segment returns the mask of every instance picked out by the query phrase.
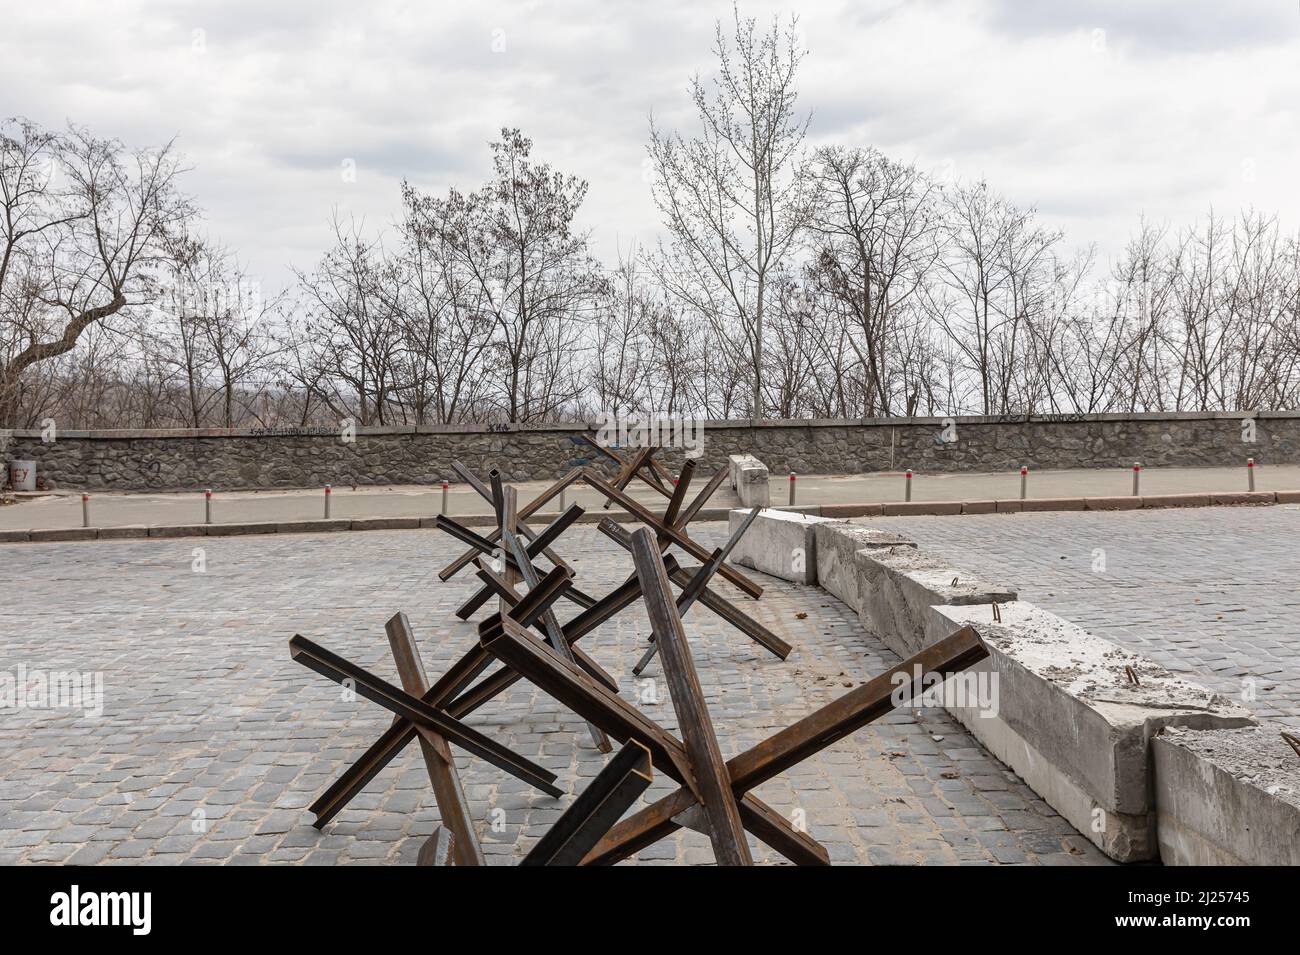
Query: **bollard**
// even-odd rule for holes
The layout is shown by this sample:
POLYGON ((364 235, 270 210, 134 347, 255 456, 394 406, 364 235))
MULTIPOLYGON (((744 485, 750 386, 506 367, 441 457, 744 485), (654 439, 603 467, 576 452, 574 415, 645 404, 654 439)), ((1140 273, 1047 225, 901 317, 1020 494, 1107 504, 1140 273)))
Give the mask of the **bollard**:
POLYGON ((1253 458, 1248 458, 1247 462, 1248 480, 1248 490, 1252 492, 1255 491, 1255 463, 1253 458))
POLYGON ((326 484, 324 488, 324 518, 329 520, 330 516, 331 488, 331 484, 326 484))
POLYGON ((446 515, 448 514, 448 501, 449 481, 443 480, 441 484, 442 492, 441 514, 446 515))
POLYGON ((1022 466, 1020 469, 1020 499, 1025 500, 1027 496, 1027 477, 1028 471, 1027 466, 1022 466))
POLYGON ((1139 462, 1134 462, 1133 470, 1132 496, 1138 496, 1140 487, 1140 478, 1141 466, 1139 462))
POLYGON ((913 473, 910 468, 905 471, 905 501, 909 503, 912 499, 912 483, 913 473))
POLYGON ((789 505, 794 507, 796 500, 796 474, 792 471, 789 475, 789 505))
POLYGON ((90 528, 89 503, 89 495, 83 492, 82 496, 83 518, 83 527, 90 528))
POLYGON ((210 488, 205 490, 205 524, 212 524, 212 491, 210 488))

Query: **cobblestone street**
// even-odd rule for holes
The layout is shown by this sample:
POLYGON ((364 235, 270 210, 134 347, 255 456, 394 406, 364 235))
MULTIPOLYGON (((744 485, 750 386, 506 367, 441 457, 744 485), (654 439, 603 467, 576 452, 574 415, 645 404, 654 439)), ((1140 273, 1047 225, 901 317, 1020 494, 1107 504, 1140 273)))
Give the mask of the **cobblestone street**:
POLYGON ((1031 601, 1102 637, 1117 642, 1254 709, 1258 716, 1300 730, 1300 506, 1165 509, 1146 512, 1065 512, 874 519, 870 525, 893 528, 966 571, 1018 589, 1021 599, 1031 601))
MULTIPOLYGON (((383 624, 398 609, 410 616, 430 675, 439 674, 474 641, 474 627, 451 616, 474 583, 462 577, 440 584, 435 574, 460 548, 432 530, 341 534, 15 545, 0 552, 0 670, 103 672, 103 715, 48 709, 11 709, 0 720, 0 863, 411 863, 438 816, 417 747, 410 747, 321 833, 304 808, 392 722, 387 711, 361 698, 348 703, 337 686, 289 660, 288 638, 302 634, 390 679, 394 675, 383 624)), ((893 713, 760 788, 756 794, 790 818, 802 818, 836 863, 1099 864, 1108 860, 939 709, 893 713)), ((687 616, 688 634, 725 757, 734 755, 897 660, 839 601, 824 592, 757 575, 768 590, 749 610, 796 647, 788 662, 779 662, 699 605, 687 616)), ((557 773, 569 796, 552 800, 479 760, 458 752, 458 762, 489 861, 516 862, 602 765, 579 719, 523 681, 468 722, 557 773)), ((1016 570, 1025 595, 1117 640, 1159 627, 1192 640, 1204 614, 1177 628, 1156 621, 1164 615, 1151 579, 1192 559, 1171 543, 1139 579, 1120 587, 1140 563, 1141 534, 1119 537, 1120 529, 1146 527, 1162 515, 1119 515, 1095 533, 1061 537, 1070 523, 1046 524, 1041 548, 1032 534, 1016 538, 1041 563, 1054 544, 1070 559, 1047 574, 1032 559, 1016 570), (1077 612, 1091 592, 1144 609, 1141 619, 1125 618, 1126 637, 1077 612), (1111 577, 1093 579, 1086 570, 1093 546, 1108 548, 1111 577)), ((1207 614, 1231 616, 1239 642, 1203 634, 1199 644, 1221 652, 1225 675, 1285 640, 1277 610, 1296 607, 1294 592, 1276 587, 1287 566, 1294 582, 1297 550, 1274 530, 1268 556, 1251 537, 1255 571, 1284 556, 1248 593, 1201 584, 1207 614), (1267 591, 1274 603, 1262 613, 1253 598, 1267 591), (1235 617, 1228 604, 1250 608, 1235 617)), ((658 722, 676 729, 666 685, 659 679, 655 705, 630 671, 649 630, 639 603, 587 638, 583 645, 658 722)), ((590 527, 576 527, 561 542, 585 591, 602 594, 631 573, 630 558, 590 527)), ((712 863, 706 837, 684 831, 640 854, 638 863, 712 863)), ((964 517, 951 522, 974 536, 953 546, 972 559, 1006 525, 964 517)), ((1230 512, 1262 534, 1273 520, 1294 523, 1300 515, 1272 509, 1230 512)), ((923 542, 953 536, 947 526, 925 518, 896 522, 923 542)), ((723 524, 699 526, 701 542, 721 543, 723 524)), ((658 775, 646 800, 668 792, 672 784, 658 775)), ((751 840, 757 860, 781 861, 773 852, 751 840)), ((1232 547, 1203 531, 1195 546, 1232 547)), ((981 571, 1013 571, 980 555, 981 571)), ((1043 515, 1043 521, 1080 521, 1080 516, 1043 515)), ((1197 668, 1221 662, 1208 654, 1197 668)))

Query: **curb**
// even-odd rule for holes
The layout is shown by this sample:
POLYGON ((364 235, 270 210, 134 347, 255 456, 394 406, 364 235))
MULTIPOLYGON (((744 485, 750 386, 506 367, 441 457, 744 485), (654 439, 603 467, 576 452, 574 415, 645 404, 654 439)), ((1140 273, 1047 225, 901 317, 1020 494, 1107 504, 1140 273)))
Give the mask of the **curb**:
MULTIPOLYGON (((362 531, 431 529, 436 527, 436 517, 387 517, 381 518, 334 519, 219 524, 173 525, 133 525, 106 527, 15 530, 0 530, 0 543, 32 543, 155 538, 209 537, 362 531)), ((632 523, 637 519, 628 512, 595 508, 583 513, 574 523, 595 524, 608 517, 619 523, 632 523)), ((454 520, 466 527, 496 527, 496 518, 489 514, 476 515, 452 515, 454 520)), ((731 508, 702 508, 695 519, 703 521, 725 521, 731 508)), ((558 513, 537 513, 529 521, 540 527, 559 517, 558 513)))
MULTIPOLYGON (((1279 491, 1186 493, 1135 497, 1051 498, 1016 500, 997 500, 811 505, 770 509, 831 518, 886 516, 950 516, 974 514, 1063 511, 1108 511, 1189 507, 1300 504, 1300 490, 1279 491)), ((110 527, 0 530, 0 543, 45 542, 252 535, 435 528, 435 517, 390 517, 225 524, 169 525, 154 526, 132 525, 110 527)), ((636 519, 627 512, 594 508, 583 513, 575 523, 595 524, 607 517, 619 523, 630 523, 636 519)), ((495 516, 488 514, 476 515, 451 515, 459 524, 469 527, 495 526, 495 516)), ((724 521, 733 507, 702 508, 695 518, 700 521, 724 521)), ((539 526, 558 518, 558 513, 537 513, 530 519, 539 526)))

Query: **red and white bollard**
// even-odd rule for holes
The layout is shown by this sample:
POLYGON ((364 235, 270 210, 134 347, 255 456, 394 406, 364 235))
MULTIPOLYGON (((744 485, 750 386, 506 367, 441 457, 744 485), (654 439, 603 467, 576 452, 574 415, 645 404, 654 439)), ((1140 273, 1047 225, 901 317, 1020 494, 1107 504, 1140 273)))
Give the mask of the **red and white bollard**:
POLYGON ((1027 481, 1028 467, 1022 465, 1020 469, 1020 499, 1025 500, 1027 496, 1027 481))
POLYGON ((1253 458, 1248 458, 1247 462, 1248 482, 1248 490, 1253 492, 1255 489, 1255 463, 1253 458))
POLYGON ((913 473, 909 467, 905 472, 905 502, 911 502, 912 498, 912 485, 913 473))
POLYGON ((90 528, 89 503, 89 495, 83 492, 82 497, 83 521, 83 527, 90 528))
POLYGON ((205 524, 212 524, 212 491, 210 488, 205 490, 205 524))
POLYGON ((324 487, 324 518, 329 520, 331 511, 331 485, 327 483, 324 487))
POLYGON ((1133 476, 1132 485, 1132 496, 1138 496, 1140 492, 1140 481, 1141 465, 1139 462, 1135 462, 1132 469, 1133 476))
POLYGON ((789 505, 794 507, 796 500, 796 474, 792 471, 789 475, 789 505))
POLYGON ((446 515, 448 514, 448 504, 449 482, 444 479, 441 483, 442 493, 441 514, 446 515))

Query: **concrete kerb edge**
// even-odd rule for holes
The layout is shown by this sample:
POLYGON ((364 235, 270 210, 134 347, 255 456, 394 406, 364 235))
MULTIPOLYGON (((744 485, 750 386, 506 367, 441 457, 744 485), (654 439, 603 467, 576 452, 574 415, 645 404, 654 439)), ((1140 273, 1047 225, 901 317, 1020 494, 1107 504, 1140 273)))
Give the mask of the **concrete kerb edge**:
MULTIPOLYGON (((0 543, 31 543, 129 539, 138 538, 212 537, 327 532, 431 529, 436 526, 436 517, 381 517, 372 518, 301 520, 182 525, 129 525, 108 527, 0 530, 0 543)), ((592 509, 583 513, 575 523, 594 524, 607 517, 619 523, 634 523, 637 519, 627 512, 592 509)), ((453 515, 452 519, 467 527, 496 526, 493 515, 453 515)), ((726 521, 730 508, 702 508, 695 520, 706 521, 726 521)), ((538 513, 531 519, 540 524, 550 523, 559 514, 538 513)))

